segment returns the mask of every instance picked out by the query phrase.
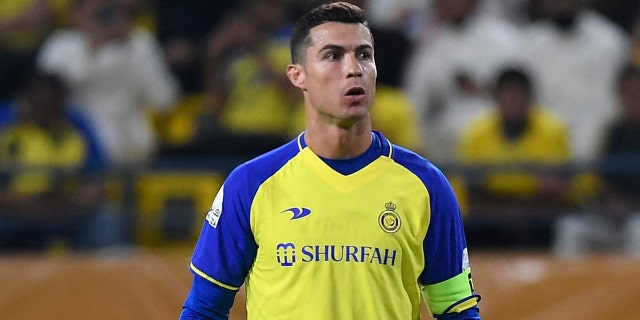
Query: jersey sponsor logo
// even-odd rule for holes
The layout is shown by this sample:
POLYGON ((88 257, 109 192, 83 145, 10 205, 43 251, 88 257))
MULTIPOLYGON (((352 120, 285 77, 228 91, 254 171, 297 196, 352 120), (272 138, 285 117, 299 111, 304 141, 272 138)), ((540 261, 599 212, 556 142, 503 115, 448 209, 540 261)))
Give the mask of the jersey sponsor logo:
POLYGON ((283 266, 292 266, 296 261, 295 245, 290 242, 286 243, 279 243, 276 247, 276 255, 278 263, 283 266))
POLYGON ((394 266, 398 257, 398 251, 394 249, 367 246, 324 244, 326 245, 302 245, 298 256, 296 252, 296 245, 290 241, 285 243, 280 243, 276 245, 276 257, 278 264, 284 267, 290 267, 297 263, 323 263, 327 262, 340 263, 360 263, 390 266, 394 266))
POLYGON ((206 220, 211 227, 216 228, 218 224, 220 217, 222 213, 222 206, 223 198, 224 190, 223 192, 224 185, 218 192, 206 216, 206 220))
POLYGON ((311 214, 311 210, 307 208, 303 207, 298 208, 296 207, 291 207, 293 208, 286 209, 280 212, 282 213, 287 212, 291 212, 293 215, 291 219, 292 220, 302 218, 311 214))
POLYGON ((378 219, 379 227, 386 232, 390 233, 394 233, 398 231, 401 227, 401 223, 400 216, 395 212, 397 205, 391 202, 385 203, 385 210, 379 215, 378 219))

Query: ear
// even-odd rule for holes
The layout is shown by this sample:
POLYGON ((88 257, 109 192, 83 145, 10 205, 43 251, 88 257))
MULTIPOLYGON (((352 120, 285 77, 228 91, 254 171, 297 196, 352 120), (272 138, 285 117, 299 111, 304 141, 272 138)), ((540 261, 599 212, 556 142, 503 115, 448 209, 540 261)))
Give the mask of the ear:
POLYGON ((305 83, 305 74, 302 65, 298 64, 289 64, 287 68, 287 75, 291 83, 296 87, 304 91, 306 90, 305 83))

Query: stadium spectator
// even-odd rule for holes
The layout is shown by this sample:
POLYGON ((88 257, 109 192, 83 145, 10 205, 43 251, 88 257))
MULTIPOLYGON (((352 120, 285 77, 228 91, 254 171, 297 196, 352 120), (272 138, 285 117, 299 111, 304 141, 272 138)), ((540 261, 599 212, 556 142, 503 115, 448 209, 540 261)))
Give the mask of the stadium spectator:
POLYGON ((423 32, 423 37, 416 40, 411 59, 406 68, 404 86, 417 109, 421 124, 424 147, 428 156, 436 162, 451 162, 455 155, 455 145, 461 130, 476 116, 488 108, 491 98, 487 89, 496 73, 504 65, 516 61, 521 50, 521 39, 516 28, 504 20, 494 16, 487 15, 478 10, 482 0, 433 0, 431 10, 432 16, 427 19, 430 24, 423 32))
POLYGON ((256 155, 279 145, 288 140, 288 133, 291 117, 291 113, 300 100, 299 94, 292 88, 283 72, 289 62, 289 52, 288 43, 291 27, 290 12, 286 2, 282 0, 259 0, 249 2, 240 8, 228 13, 206 41, 205 82, 206 98, 199 100, 208 104, 198 116, 194 136, 190 146, 203 152, 213 154, 248 156, 256 155))
POLYGON ((571 257, 579 256, 600 250, 613 251, 620 249, 629 254, 640 257, 640 196, 640 136, 640 67, 631 63, 620 70, 617 82, 617 91, 620 113, 608 126, 603 135, 604 139, 599 168, 603 181, 603 186, 600 201, 583 213, 565 216, 558 221, 554 249, 555 253, 560 256, 571 257))
POLYGON ((494 89, 495 108, 478 116, 464 129, 457 147, 457 160, 468 168, 467 183, 470 210, 469 219, 477 218, 484 221, 493 220, 509 228, 508 221, 541 221, 553 219, 555 210, 566 210, 570 207, 571 193, 570 177, 558 169, 568 164, 570 154, 568 132, 566 126, 558 116, 536 102, 534 87, 527 70, 517 67, 509 67, 502 70, 497 76, 494 89))
POLYGON ((109 210, 102 178, 96 173, 98 169, 96 159, 91 159, 91 140, 69 120, 66 110, 66 89, 61 79, 53 75, 36 74, 31 77, 16 104, 18 108, 18 118, 0 128, 0 160, 2 172, 0 184, 0 248, 5 250, 16 249, 45 249, 56 241, 63 241, 74 248, 100 248, 124 244, 125 236, 124 219, 115 212, 109 210))
MULTIPOLYGON (((65 101, 65 106, 62 111, 66 120, 70 122, 75 128, 80 131, 87 141, 88 152, 89 152, 86 164, 89 169, 96 170, 103 169, 106 163, 104 148, 94 129, 94 125, 90 121, 81 109, 72 105, 67 101, 65 101)), ((0 102, 0 129, 14 124, 20 121, 23 113, 21 103, 22 95, 18 95, 10 99, 0 102)), ((54 76, 35 71, 31 71, 30 78, 24 81, 35 79, 39 77, 54 76)))
POLYGON ((569 126, 572 152, 572 159, 579 162, 587 162, 593 160, 597 154, 603 127, 614 113, 609 107, 615 102, 611 89, 615 84, 615 73, 627 56, 627 38, 619 27, 590 9, 580 0, 531 0, 536 2, 542 18, 528 27, 526 33, 526 40, 522 48, 527 66, 531 71, 539 89, 539 97, 541 103, 560 115, 569 126))
POLYGON ((128 0, 79 0, 74 3, 72 15, 73 27, 53 33, 45 42, 37 60, 39 69, 60 75, 70 86, 72 100, 79 106, 84 108, 89 118, 96 126, 96 132, 103 141, 109 164, 116 166, 130 166, 146 164, 153 160, 158 146, 157 138, 148 116, 149 110, 166 111, 172 107, 179 96, 179 86, 169 71, 162 51, 153 34, 142 28, 134 28, 136 13, 134 3, 128 0))

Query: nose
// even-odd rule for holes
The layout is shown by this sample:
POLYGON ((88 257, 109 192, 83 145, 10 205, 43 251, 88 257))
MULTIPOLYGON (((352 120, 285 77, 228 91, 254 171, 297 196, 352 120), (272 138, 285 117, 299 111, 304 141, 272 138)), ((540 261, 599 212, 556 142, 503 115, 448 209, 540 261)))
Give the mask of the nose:
POLYGON ((354 56, 349 56, 349 58, 346 58, 345 61, 347 73, 347 78, 356 77, 362 77, 363 73, 363 68, 356 57, 354 56))

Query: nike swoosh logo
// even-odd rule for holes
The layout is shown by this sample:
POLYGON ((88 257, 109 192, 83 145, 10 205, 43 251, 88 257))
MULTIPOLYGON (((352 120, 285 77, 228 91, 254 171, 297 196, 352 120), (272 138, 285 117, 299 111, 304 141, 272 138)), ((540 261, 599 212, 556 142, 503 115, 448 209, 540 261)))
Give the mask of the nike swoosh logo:
POLYGON ((310 214, 311 214, 311 210, 307 208, 302 207, 300 208, 293 207, 282 211, 281 213, 287 212, 291 212, 293 215, 291 219, 291 220, 296 219, 302 218, 310 214))

